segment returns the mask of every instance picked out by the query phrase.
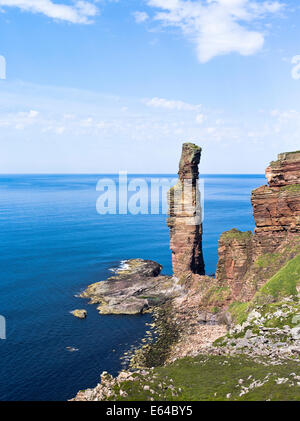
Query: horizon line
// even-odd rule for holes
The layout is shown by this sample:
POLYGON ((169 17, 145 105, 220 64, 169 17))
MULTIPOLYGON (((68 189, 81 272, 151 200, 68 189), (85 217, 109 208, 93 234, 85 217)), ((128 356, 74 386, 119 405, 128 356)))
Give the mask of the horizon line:
MULTIPOLYGON (((40 175, 66 175, 64 176, 71 175, 95 175, 100 176, 105 175, 119 175, 119 173, 115 172, 101 173, 91 172, 87 173, 83 172, 74 172, 62 173, 58 172, 32 173, 17 173, 13 172, 3 173, 0 172, 0 176, 19 175, 29 176, 40 175)), ((203 176, 212 175, 250 175, 265 176, 265 173, 252 173, 248 172, 250 173, 203 173, 199 174, 199 177, 203 176)), ((176 176, 179 174, 175 173, 162 173, 158 172, 148 173, 127 172, 126 170, 127 175, 143 175, 147 176, 154 175, 167 175, 176 176)), ((124 173, 125 171, 121 171, 124 173)))

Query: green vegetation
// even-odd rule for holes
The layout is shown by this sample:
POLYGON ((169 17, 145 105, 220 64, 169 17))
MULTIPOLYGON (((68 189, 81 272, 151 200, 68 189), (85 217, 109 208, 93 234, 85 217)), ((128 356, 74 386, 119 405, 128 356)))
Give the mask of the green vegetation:
POLYGON ((291 328, 295 327, 295 316, 297 325, 300 314, 300 305, 298 300, 294 302, 288 301, 290 302, 283 301, 275 303, 265 305, 259 309, 263 317, 265 317, 264 327, 273 328, 277 328, 281 329, 285 326, 289 326, 291 328))
POLYGON ((293 185, 289 185, 281 187, 281 191, 288 192, 300 192, 300 184, 291 184, 293 185))
MULTIPOLYGON (((269 303, 270 305, 280 307, 282 298, 292 296, 296 298, 298 294, 297 285, 300 285, 300 254, 290 260, 273 276, 261 287, 250 302, 233 302, 229 308, 229 310, 235 323, 242 324, 247 318, 249 312, 258 306, 262 306, 269 303)), ((275 264, 276 260, 281 257, 279 254, 268 254, 260 257, 255 263, 258 266, 262 268, 266 268, 275 264)), ((265 311, 269 311, 269 306, 266 306, 265 311)))
POLYGON ((216 356, 200 355, 196 357, 188 357, 181 359, 170 365, 153 369, 146 375, 135 374, 135 381, 125 381, 114 387, 115 396, 111 399, 134 401, 148 400, 193 401, 253 400, 281 400, 296 401, 300 400, 300 388, 298 384, 300 377, 300 367, 297 361, 287 361, 275 366, 268 363, 268 359, 261 358, 258 362, 244 356, 216 356), (120 391, 125 392, 126 396, 120 396, 120 391))
POLYGON ((202 299, 202 305, 208 306, 212 306, 215 310, 217 306, 220 307, 230 296, 231 292, 229 286, 221 286, 215 285, 208 289, 208 290, 202 299))
POLYGON ((233 302, 229 308, 229 312, 230 312, 232 316, 234 321, 239 324, 243 323, 247 318, 249 306, 249 302, 233 302))
POLYGON ((232 229, 221 234, 220 239, 221 240, 225 242, 229 241, 229 242, 234 239, 236 239, 239 241, 249 241, 252 237, 252 232, 250 231, 243 232, 235 228, 232 229))
POLYGON ((256 260, 255 265, 256 265, 261 268, 266 268, 271 266, 275 264, 279 258, 280 259, 282 257, 280 253, 268 253, 261 256, 256 260))
POLYGON ((280 269, 272 278, 263 285, 253 298, 252 303, 256 304, 269 302, 272 301, 279 301, 282 297, 291 296, 297 296, 297 285, 300 284, 300 255, 297 255, 280 269))

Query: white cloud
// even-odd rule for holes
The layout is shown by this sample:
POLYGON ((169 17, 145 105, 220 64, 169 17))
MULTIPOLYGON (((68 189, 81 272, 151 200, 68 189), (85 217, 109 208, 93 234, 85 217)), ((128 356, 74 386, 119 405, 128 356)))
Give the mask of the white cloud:
POLYGON ((269 14, 273 14, 278 12, 285 6, 277 1, 268 1, 260 2, 257 0, 205 0, 200 1, 186 0, 148 0, 147 5, 162 10, 157 12, 154 19, 161 22, 165 26, 174 26, 180 28, 184 34, 195 44, 198 58, 202 64, 217 56, 235 52, 245 56, 254 54, 261 49, 264 43, 264 34, 254 27, 258 20, 269 14), (254 28, 250 28, 251 23, 254 28))
POLYGON ((297 55, 292 58, 291 63, 295 65, 292 69, 291 74, 292 78, 295 80, 299 80, 300 78, 300 55, 297 55))
POLYGON ((198 124, 202 124, 204 122, 205 118, 206 117, 202 114, 198 114, 196 117, 196 121, 198 124))
POLYGON ((39 124, 39 122, 37 118, 39 114, 39 112, 35 110, 31 110, 27 111, 21 111, 13 113, 6 113, 8 114, 1 113, 0 116, 0 127, 9 127, 14 128, 18 130, 22 130, 26 128, 26 127, 30 127, 34 125, 39 124))
POLYGON ((0 79, 6 79, 6 60, 4 56, 0 55, 0 79))
POLYGON ((145 12, 143 12, 137 11, 133 13, 134 18, 137 23, 142 23, 149 19, 149 15, 145 12))
POLYGON ((30 110, 28 114, 28 117, 31 118, 36 118, 38 116, 39 112, 35 110, 30 110))
POLYGON ((77 1, 72 5, 68 5, 59 3, 54 3, 50 0, 0 0, 0 6, 5 7, 15 7, 20 9, 24 11, 35 13, 41 13, 51 18, 65 21, 73 23, 88 24, 92 22, 90 18, 95 16, 98 12, 97 7, 92 3, 85 1, 81 0, 77 1))
POLYGON ((195 104, 197 105, 187 103, 180 100, 170 100, 162 98, 155 97, 151 99, 143 100, 143 101, 147 106, 157 108, 162 108, 170 110, 183 111, 181 110, 190 111, 198 111, 202 108, 200 104, 195 104))
POLYGON ((57 87, 44 87, 18 82, 8 83, 2 89, 0 99, 0 121, 2 154, 0 158, 2 172, 110 172, 128 165, 128 171, 139 172, 170 172, 175 170, 182 142, 193 141, 200 144, 205 149, 205 158, 202 163, 202 171, 217 172, 262 172, 268 161, 279 152, 299 149, 300 107, 281 109, 274 107, 245 114, 238 109, 231 112, 204 105, 200 106, 187 102, 158 98, 148 107, 143 99, 110 96, 88 91, 57 87), (121 152, 116 156, 115 152, 116 148, 121 152), (126 107, 126 112, 121 112, 122 107, 126 107), (64 153, 58 155, 58 149, 64 153), (225 153, 229 159, 224 160, 225 153), (64 159, 70 155, 72 159, 64 159))

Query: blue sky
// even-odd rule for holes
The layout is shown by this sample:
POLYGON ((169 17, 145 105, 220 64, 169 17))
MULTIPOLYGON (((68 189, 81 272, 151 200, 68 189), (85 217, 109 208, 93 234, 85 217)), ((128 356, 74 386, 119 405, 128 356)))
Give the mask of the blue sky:
POLYGON ((115 173, 120 170, 137 173, 176 173, 182 141, 193 141, 203 147, 201 169, 202 173, 262 173, 268 162, 274 159, 279 152, 300 149, 300 1, 222 0, 100 0, 96 1, 42 0, 0 0, 0 54, 6 60, 6 79, 0 79, 0 124, 1 136, 0 173, 115 173))

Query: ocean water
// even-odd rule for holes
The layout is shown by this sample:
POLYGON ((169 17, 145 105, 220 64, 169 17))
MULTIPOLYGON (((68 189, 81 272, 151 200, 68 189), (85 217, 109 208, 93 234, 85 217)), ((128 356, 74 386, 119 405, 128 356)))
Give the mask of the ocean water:
MULTIPOLYGON (((118 267, 122 260, 137 257, 156 260, 162 264, 164 273, 171 274, 171 253, 169 249, 169 233, 166 224, 166 215, 98 215, 95 204, 100 193, 95 190, 99 175, 0 175, 0 314, 6 318, 6 340, 0 340, 0 400, 65 400, 74 396, 78 390, 93 387, 99 382, 100 373, 105 370, 115 375, 121 368, 120 356, 142 337, 146 329, 145 322, 150 321, 150 315, 138 316, 99 316, 95 307, 77 296, 88 284, 104 279, 112 274, 110 269, 118 267), (85 320, 76 319, 69 312, 76 308, 86 308, 89 314, 85 320), (66 347, 72 347, 77 350, 71 353, 66 347)), ((265 183, 263 175, 204 176, 204 254, 207 274, 214 274, 217 261, 217 240, 222 231, 235 227, 242 230, 254 229, 250 199, 251 190, 265 183)), ((171 178, 175 176, 156 176, 171 178)))

